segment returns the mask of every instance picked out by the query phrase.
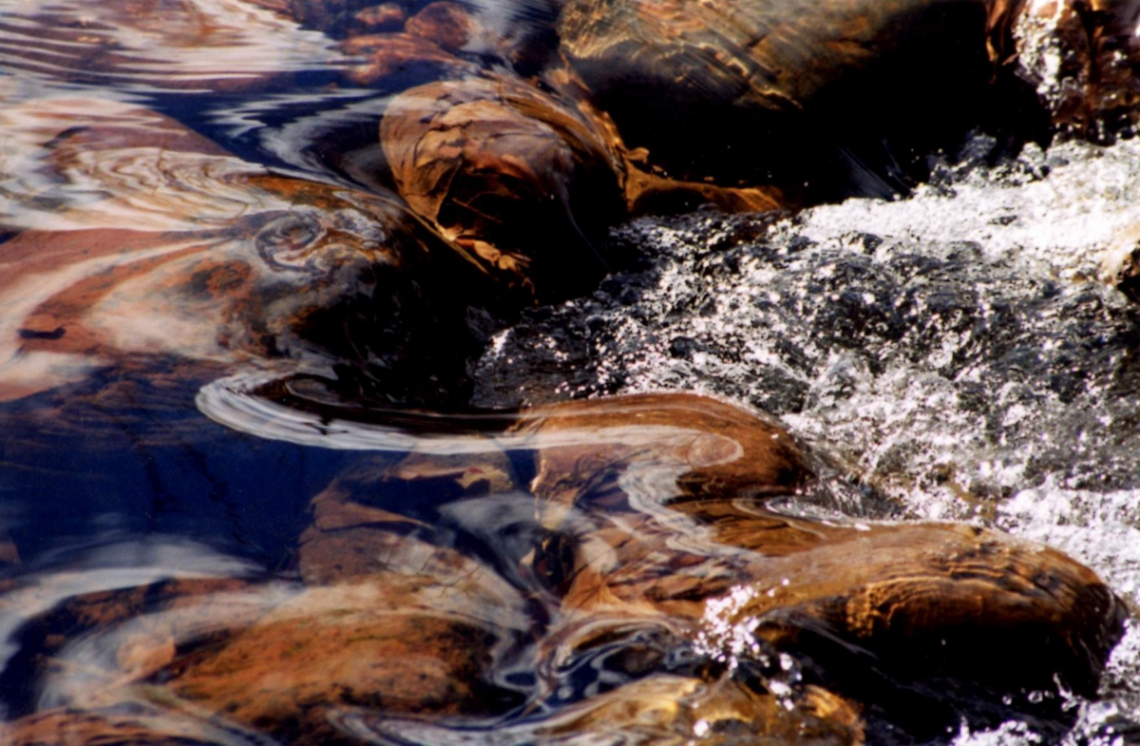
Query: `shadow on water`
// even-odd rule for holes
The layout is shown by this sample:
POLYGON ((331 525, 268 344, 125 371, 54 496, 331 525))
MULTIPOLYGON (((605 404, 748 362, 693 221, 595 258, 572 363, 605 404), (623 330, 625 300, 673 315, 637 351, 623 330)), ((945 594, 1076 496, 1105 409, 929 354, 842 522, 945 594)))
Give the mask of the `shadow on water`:
POLYGON ((344 466, 337 451, 309 450, 239 434, 202 421, 193 406, 195 388, 155 389, 152 378, 119 377, 109 372, 62 393, 55 391, 4 405, 0 417, 3 424, 2 461, 5 471, 6 527, 24 562, 33 566, 57 547, 151 533, 204 538, 219 550, 253 560, 270 568, 286 567, 289 548, 304 525, 304 511, 313 494, 344 466))

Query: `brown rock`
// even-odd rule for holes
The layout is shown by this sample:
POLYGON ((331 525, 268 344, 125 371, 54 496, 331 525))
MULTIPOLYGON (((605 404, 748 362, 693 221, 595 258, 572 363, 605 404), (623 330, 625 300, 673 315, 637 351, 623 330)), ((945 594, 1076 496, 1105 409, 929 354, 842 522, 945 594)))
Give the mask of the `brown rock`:
POLYGON ((405 8, 396 3, 386 2, 358 11, 354 17, 355 22, 372 33, 384 31, 389 32, 403 28, 407 15, 405 8))
MULTIPOLYGON (((343 708, 362 707, 392 713, 482 715, 502 707, 487 676, 530 624, 517 592, 490 569, 453 551, 372 530, 373 547, 382 553, 383 569, 370 575, 354 576, 329 586, 310 587, 270 612, 214 654, 176 664, 174 690, 202 708, 299 743, 320 743, 334 733, 328 719, 343 708)), ((323 542, 362 542, 368 539, 366 530, 327 533, 323 542)), ((320 553, 304 560, 316 568, 320 553)))
MULTIPOLYGON (((422 577, 377 576, 364 583, 311 589, 256 624, 215 655, 181 674, 174 686, 177 692, 202 707, 281 735, 311 740, 328 729, 327 716, 339 706, 366 706, 392 712, 437 713, 485 713, 490 705, 475 686, 492 664, 492 650, 498 638, 493 631, 454 614, 432 614, 428 598, 439 593, 432 581, 422 577)), ((458 592, 448 601, 458 605, 463 597, 458 592)))
POLYGON ((449 0, 438 0, 427 5, 408 20, 406 27, 407 33, 429 41, 450 52, 459 51, 467 45, 479 31, 477 23, 465 7, 449 0))
POLYGON ((63 651, 45 690, 74 708, 38 714, 13 726, 20 739, 44 732, 104 732, 143 739, 202 725, 256 731, 296 743, 352 743, 346 727, 429 743, 455 728, 513 733, 520 741, 621 732, 668 744, 701 735, 716 743, 765 738, 776 743, 862 743, 865 708, 907 710, 911 688, 943 683, 993 694, 1063 688, 1093 694, 1104 659, 1121 632, 1123 608, 1093 572, 1056 552, 976 527, 818 520, 773 511, 767 502, 812 487, 806 458, 781 428, 753 413, 696 395, 646 395, 548 406, 523 413, 505 433, 481 432, 474 456, 414 454, 397 463, 368 458, 313 500, 313 524, 300 540, 299 568, 306 587, 227 586, 224 581, 197 581, 89 595, 69 602, 65 612, 95 634, 50 643, 51 651, 63 651), (450 548, 447 530, 367 501, 374 484, 387 480, 450 481, 465 505, 478 502, 480 492, 520 498, 504 449, 536 452, 535 515, 547 532, 525 561, 544 570, 526 578, 510 569, 450 548), (530 717, 502 719, 524 695, 497 687, 504 670, 534 672, 530 717), (139 686, 150 687, 143 713, 124 719, 117 714, 127 702, 139 707, 139 686), (103 660, 102 667, 68 670, 69 660, 103 660), (146 715, 147 707, 178 715, 169 722, 146 715))
POLYGON ((5 112, 22 126, 10 130, 13 137, 36 144, 23 154, 56 179, 57 202, 47 208, 35 200, 13 205, 4 222, 19 233, 0 244, 0 302, 0 399, 11 399, 81 379, 94 367, 165 354, 204 364, 231 364, 259 357, 308 354, 317 348, 305 337, 321 315, 354 298, 373 297, 379 276, 427 259, 428 246, 416 237, 431 238, 395 199, 265 173, 260 167, 239 160, 172 120, 136 106, 83 99, 56 99, 5 112))
POLYGON ((401 195, 416 212, 431 221, 455 247, 508 288, 521 288, 524 294, 548 301, 584 290, 603 275, 607 266, 596 245, 602 231, 624 213, 616 155, 609 149, 603 133, 575 109, 517 80, 494 78, 427 84, 395 97, 381 122, 380 139, 401 195))
POLYGON ((35 34, 13 33, 5 64, 6 69, 83 84, 114 85, 129 79, 132 86, 162 90, 248 91, 287 84, 299 61, 307 57, 314 63, 325 53, 313 40, 298 33, 294 23, 273 12, 276 1, 207 5, 189 0, 109 0, 100 3, 97 12, 82 6, 23 6, 10 14, 20 27, 33 26, 35 34))
POLYGON ((1128 0, 1096 0, 1092 2, 1069 0, 1027 1, 1013 28, 1017 43, 1016 71, 1035 87, 1055 126, 1063 133, 1103 142, 1111 141, 1120 128, 1140 123, 1140 86, 1134 71, 1140 56, 1135 32, 1140 6, 1128 0))
POLYGON ((874 153, 863 149, 865 139, 898 141, 896 152, 980 125, 990 107, 979 105, 993 81, 998 57, 1008 52, 1008 20, 1017 3, 980 0, 892 0, 881 2, 784 3, 773 0, 690 3, 679 0, 616 3, 569 0, 558 21, 563 50, 593 96, 593 103, 612 116, 629 147, 648 149, 651 161, 673 179, 699 183, 707 178, 723 187, 779 187, 792 204, 828 196, 826 182, 851 181, 865 191, 882 191, 861 161, 874 153))
POLYGON ((348 55, 362 58, 362 62, 350 66, 346 73, 349 80, 358 85, 374 85, 388 77, 404 73, 435 73, 431 76, 454 77, 460 75, 475 75, 478 71, 478 66, 459 58, 432 41, 406 33, 373 33, 355 36, 342 43, 341 48, 348 55))
POLYGON ((719 620, 735 626, 753 619, 772 641, 793 647, 820 630, 873 653, 881 663, 913 676, 952 675, 966 681, 1009 688, 1050 686, 1055 674, 1072 690, 1093 694, 1105 656, 1119 637, 1124 608, 1094 573, 1062 554, 978 528, 938 524, 884 525, 802 519, 770 511, 763 501, 809 485, 810 474, 798 449, 780 428, 732 406, 690 395, 646 395, 545 408, 543 418, 519 427, 533 433, 541 464, 532 486, 544 524, 580 537, 562 604, 568 623, 601 614, 665 614, 682 627, 706 618, 711 606, 732 598, 733 611, 719 620))
POLYGON ((167 746, 173 743, 186 746, 211 746, 216 743, 210 729, 181 722, 154 722, 145 717, 110 713, 82 712, 62 708, 45 711, 23 718, 13 723, 0 723, 0 741, 11 746, 92 746, 104 744, 119 746, 167 746))
POLYGON ((1119 637, 1124 609, 1094 573, 1061 554, 980 529, 946 525, 851 526, 800 520, 745 504, 731 518, 723 506, 689 502, 674 505, 674 510, 695 519, 688 523, 675 516, 616 516, 612 522, 600 521, 579 548, 564 606, 572 617, 638 612, 651 608, 694 624, 703 619, 731 626, 754 624, 758 634, 786 651, 806 651, 821 667, 840 673, 856 664, 841 645, 831 649, 821 640, 838 639, 873 653, 880 667, 905 677, 948 676, 1005 690, 1050 688, 1056 674, 1070 690, 1094 694, 1106 655, 1119 637), (713 602, 731 607, 731 613, 709 615, 713 602))
POLYGON ((541 407, 520 420, 515 430, 534 435, 540 467, 531 488, 541 503, 577 504, 586 495, 606 494, 600 487, 602 477, 617 478, 632 471, 652 470, 673 476, 677 488, 673 494, 663 493, 651 499, 668 502, 699 498, 788 495, 804 485, 811 476, 800 451, 786 430, 761 416, 708 397, 684 393, 638 395, 541 407))
POLYGON ((1140 302, 1140 246, 1135 245, 1135 239, 1129 234, 1130 241, 1110 249, 1101 265, 1101 279, 1108 284, 1116 288, 1133 302, 1140 302))

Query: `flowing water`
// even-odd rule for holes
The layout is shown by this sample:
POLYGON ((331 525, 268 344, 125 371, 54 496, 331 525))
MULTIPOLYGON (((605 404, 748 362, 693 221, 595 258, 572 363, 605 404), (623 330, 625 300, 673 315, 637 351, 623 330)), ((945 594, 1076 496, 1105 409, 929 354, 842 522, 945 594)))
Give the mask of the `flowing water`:
MULTIPOLYGON (((543 401, 552 391, 573 396, 680 388, 730 396, 777 414, 798 433, 860 475, 861 483, 890 498, 890 507, 876 509, 910 517, 972 521, 1052 544, 1093 566, 1134 605, 1140 598, 1138 424, 1140 420, 1140 307, 1099 280, 1114 251, 1134 241, 1140 149, 1130 140, 1106 148, 1070 142, 1044 153, 1033 148, 997 168, 984 165, 992 142, 981 136, 967 146, 978 155, 937 169, 937 180, 903 201, 853 200, 790 217, 758 219, 697 215, 670 221, 639 221, 618 234, 649 252, 648 267, 607 282, 594 296, 541 312, 497 337, 482 363, 480 402, 543 401)), ((1138 713, 1137 632, 1131 631, 1117 650, 1103 686, 1106 700, 1084 707, 1074 742, 1083 742, 1102 723, 1138 713)), ((1031 743, 1033 736, 1014 729, 962 736, 962 743, 1031 743)))
MULTIPOLYGON (((514 315, 470 302, 478 281, 422 289, 414 273, 449 269, 416 253, 432 244, 383 179, 376 124, 394 92, 439 76, 449 65, 427 56, 383 68, 271 9, 236 0, 0 2, 0 562, 0 713, 11 722, 38 713, 94 713, 120 743, 149 730, 182 743, 277 743, 254 725, 275 716, 264 700, 242 699, 243 688, 268 687, 272 696, 337 700, 296 731, 366 743, 737 743, 810 736, 842 742, 846 701, 808 689, 812 664, 755 643, 757 597, 800 592, 818 570, 764 576, 751 552, 707 539, 693 516, 661 508, 694 455, 730 447, 709 424, 529 426, 512 408, 602 395, 683 390, 707 393, 773 413, 805 445, 821 480, 732 503, 731 520, 841 542, 865 531, 885 543, 916 520, 954 520, 1057 546, 1096 571, 1135 610, 1140 590, 1140 306, 1101 281, 1105 264, 1140 238, 1140 145, 1067 143, 1010 156, 981 134, 952 157, 932 156, 932 179, 904 200, 854 199, 793 214, 642 218, 611 233, 616 254, 637 257, 588 296, 514 315), (643 575, 721 582, 722 599, 695 615, 639 606, 619 618, 560 618, 569 543, 607 557, 632 550, 611 537, 622 530, 636 537, 643 575), (554 500, 558 455, 585 447, 619 449, 611 469, 578 474, 584 501, 554 500), (384 690, 386 708, 322 690, 360 656, 396 662, 369 680, 384 690), (238 662, 263 656, 292 690, 272 690, 263 671, 238 662), (226 719, 205 714, 213 699, 234 701, 226 719), (417 717, 400 696, 436 703, 417 717), (765 700, 732 677, 761 682, 765 700), (445 651, 421 663, 419 645, 445 651), (387 592, 357 581, 381 576, 387 592)), ((1131 618, 1092 700, 1064 684, 1001 691, 992 702, 968 692, 942 703, 927 691, 908 699, 880 681, 885 705, 869 708, 872 738, 977 744, 1124 744, 1140 739, 1140 621, 1131 618)), ((500 3, 485 2, 485 20, 508 23, 500 3)), ((80 715, 57 726, 84 734, 80 715)))

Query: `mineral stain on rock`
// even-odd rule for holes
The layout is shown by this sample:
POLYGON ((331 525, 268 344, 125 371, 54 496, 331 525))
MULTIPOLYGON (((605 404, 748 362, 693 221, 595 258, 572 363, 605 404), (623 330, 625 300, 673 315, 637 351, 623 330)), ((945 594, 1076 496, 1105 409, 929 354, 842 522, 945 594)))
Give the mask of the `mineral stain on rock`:
MULTIPOLYGON (((962 730, 1019 722, 1044 739, 1061 740, 1099 684, 1127 607, 1095 573, 1062 553, 977 525, 890 521, 907 512, 891 479, 909 480, 903 450, 868 471, 841 442, 810 448, 769 417, 711 398, 677 392, 565 401, 626 388, 661 351, 693 387, 732 379, 683 375, 710 365, 773 361, 766 383, 745 375, 727 393, 792 417, 851 399, 900 354, 945 343, 944 380, 978 364, 976 345, 1030 376, 1035 369, 1000 292, 962 292, 954 275, 982 260, 980 244, 948 242, 935 253, 863 231, 845 254, 787 226, 794 210, 855 195, 886 197, 918 188, 967 191, 936 151, 958 151, 966 167, 979 141, 991 167, 1067 133, 1104 141, 1128 134, 1136 118, 1134 4, 955 1, 678 3, 671 0, 453 3, 239 0, 109 3, 94 11, 68 3, 0 11, 4 139, 0 367, 4 467, 13 477, 11 514, 0 511, 13 562, 1 595, 3 737, 11 743, 946 743, 962 730), (630 217, 706 206, 756 217, 692 216, 610 230, 630 217), (662 236, 697 222, 698 272, 662 236), (743 303, 756 330, 772 318, 779 341, 765 350, 734 325, 743 303), (266 486, 296 468, 302 477, 285 498, 266 486), (710 281, 723 273, 751 279, 730 292, 710 281)), ((1062 404, 1080 399, 1089 377, 1061 339, 1047 385, 1062 404)), ((1029 305, 1056 314, 1057 282, 1042 282, 1029 305)), ((992 428, 1004 438, 1022 411, 1011 405, 992 428)), ((1074 300, 1086 327, 1104 332, 1097 310, 1074 300)), ((1007 211, 986 224, 1014 230, 1025 221, 1007 211)), ((1090 355, 1121 363, 1106 336, 1090 355)), ((1124 264, 1103 274, 1129 291, 1124 264)))

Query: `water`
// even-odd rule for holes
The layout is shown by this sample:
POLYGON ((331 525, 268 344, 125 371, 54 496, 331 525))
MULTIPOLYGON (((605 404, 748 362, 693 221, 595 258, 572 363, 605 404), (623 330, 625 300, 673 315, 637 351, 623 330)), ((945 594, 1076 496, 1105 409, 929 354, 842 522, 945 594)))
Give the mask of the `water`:
MULTIPOLYGON (((1134 616, 1099 681, 1077 649, 1099 650, 1113 639, 1107 598, 1077 566, 1055 554, 975 529, 921 524, 949 519, 1056 546, 1097 571, 1132 610, 1140 592, 1137 542, 1140 309, 1101 280, 1136 241, 1140 152, 1134 141, 1022 148, 979 134, 950 156, 903 165, 931 175, 908 199, 854 199, 796 214, 639 218, 598 244, 616 269, 595 291, 561 304, 521 308, 511 269, 489 273, 405 207, 377 138, 377 122, 398 92, 430 80, 534 70, 553 10, 544 3, 477 2, 481 35, 454 56, 399 36, 399 57, 360 33, 397 30, 412 7, 316 5, 210 0, 0 3, 0 563, 0 706, 8 738, 145 743, 749 743, 758 741, 1125 744, 1140 730, 1140 674, 1134 616), (959 592, 940 573, 986 576, 997 561, 998 581, 978 585, 990 615, 954 617, 954 601, 898 639, 846 628, 828 599, 881 604, 864 589, 880 581, 904 611, 959 592), (1092 615, 1070 641, 988 626, 1030 603, 1008 587, 1038 589, 1042 577, 1074 591, 1072 607, 1092 615), (516 406, 679 389, 708 393, 775 414, 790 432, 714 398, 637 396, 515 413, 516 406)), ((885 194, 914 175, 851 164, 803 195, 885 194)), ((883 154, 855 142, 828 143, 827 153, 883 154)))
MULTIPOLYGON (((617 236, 651 251, 647 268, 606 284, 594 296, 539 313, 497 337, 485 358, 481 402, 542 401, 554 390, 571 396, 681 388, 731 396, 778 414, 793 430, 855 471, 863 484, 891 498, 885 513, 928 519, 967 520, 1052 544, 1094 567, 1134 605, 1137 600, 1137 414, 1140 410, 1138 311, 1133 301, 1099 281, 1114 248, 1128 242, 1135 222, 1136 144, 1127 140, 1107 148, 1075 143, 1027 152, 995 168, 962 160, 907 200, 855 200, 780 219, 728 218, 712 215, 635 223, 617 236), (576 373, 569 379, 551 371, 551 359, 576 373)), ((1103 722, 1136 717, 1137 682, 1132 633, 1122 643, 1103 685, 1106 701, 1081 711, 1085 724, 1069 739, 1114 742, 1103 722)), ((962 733, 961 743, 1032 743, 1034 736, 1011 727, 998 735, 962 733)), ((993 142, 980 137, 969 146, 984 155, 993 142)))

